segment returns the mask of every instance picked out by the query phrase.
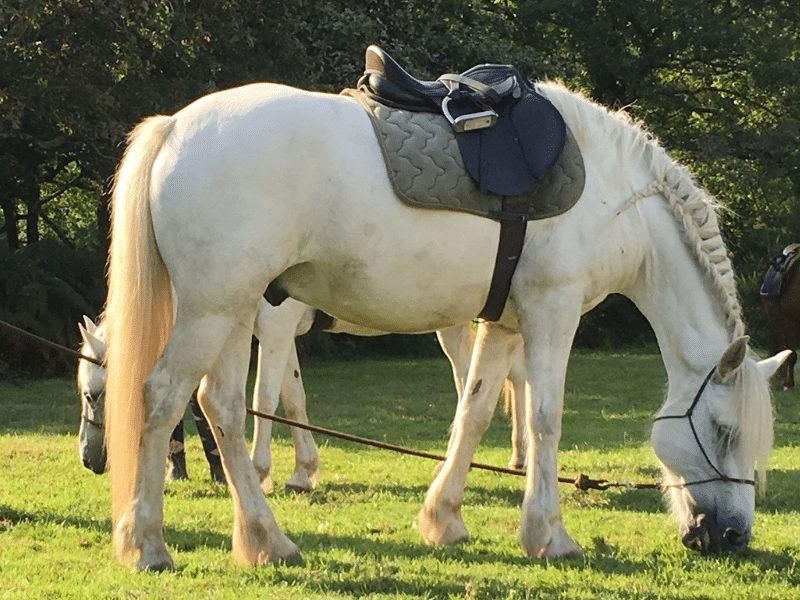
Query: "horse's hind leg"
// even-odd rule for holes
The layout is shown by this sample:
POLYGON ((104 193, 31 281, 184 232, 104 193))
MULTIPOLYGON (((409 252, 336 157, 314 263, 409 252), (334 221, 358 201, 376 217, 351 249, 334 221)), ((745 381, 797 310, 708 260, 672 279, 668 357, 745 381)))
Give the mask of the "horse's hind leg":
MULTIPOLYGON (((310 492, 315 488, 320 476, 318 451, 310 431, 293 426, 291 430, 295 451, 295 467, 291 476, 285 485, 285 491, 304 492, 310 492)), ((301 377, 296 348, 294 346, 290 352, 281 390, 281 399, 288 419, 308 425, 308 418, 306 412, 306 397, 301 377)))
POLYGON ((470 538, 460 513, 466 479, 475 450, 492 417, 501 388, 509 367, 511 356, 522 340, 518 335, 501 327, 481 323, 477 333, 471 366, 457 410, 446 460, 428 491, 422 508, 419 514, 419 530, 426 542, 438 545, 458 542, 470 538))
POLYGON ((187 322, 178 320, 159 360, 143 384, 143 421, 133 493, 130 503, 119 516, 114 535, 114 541, 117 553, 122 559, 138 554, 136 568, 140 570, 162 570, 173 567, 173 563, 164 543, 163 532, 164 466, 168 454, 170 433, 183 417, 189 399, 203 373, 210 367, 230 328, 230 321, 208 317, 187 322))
POLYGON ((299 549, 279 529, 272 513, 267 505, 253 464, 248 454, 245 437, 246 405, 246 383, 252 330, 240 324, 233 329, 214 366, 202 381, 198 395, 198 400, 212 427, 228 480, 234 506, 233 550, 236 558, 242 564, 249 565, 299 559, 299 549))
POLYGON ((174 429, 171 435, 169 444, 168 467, 166 478, 168 481, 185 480, 189 479, 186 463, 184 437, 185 439, 183 419, 181 419, 174 429))

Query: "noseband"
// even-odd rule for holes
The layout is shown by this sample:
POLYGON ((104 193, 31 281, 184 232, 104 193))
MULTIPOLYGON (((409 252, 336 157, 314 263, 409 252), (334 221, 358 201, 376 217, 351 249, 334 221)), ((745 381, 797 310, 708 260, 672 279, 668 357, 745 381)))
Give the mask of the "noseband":
POLYGON ((662 487, 685 487, 719 481, 730 483, 735 483, 755 486, 754 480, 750 479, 735 478, 724 475, 714 464, 705 450, 703 445, 698 435, 692 419, 693 412, 712 377, 716 371, 716 366, 714 366, 705 378, 697 392, 691 404, 685 413, 680 415, 674 415, 658 416, 653 419, 654 422, 662 420, 673 419, 687 419, 696 442, 703 456, 710 467, 718 475, 716 477, 695 481, 676 484, 663 484, 662 487))
MULTIPOLYGON (((83 394, 83 400, 81 403, 81 420, 94 426, 100 429, 104 429, 104 424, 93 419, 89 416, 88 411, 86 407, 91 405, 88 398, 88 394, 83 394)), ((103 402, 105 393, 104 390, 98 398, 96 402, 103 402)))

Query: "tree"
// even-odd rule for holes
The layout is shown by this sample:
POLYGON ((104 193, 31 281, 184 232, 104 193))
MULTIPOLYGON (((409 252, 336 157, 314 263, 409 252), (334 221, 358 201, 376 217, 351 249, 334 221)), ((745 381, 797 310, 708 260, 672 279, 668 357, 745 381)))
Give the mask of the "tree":
POLYGON ((518 19, 527 43, 534 45, 559 41, 564 53, 586 70, 577 74, 564 73, 589 91, 594 100, 613 107, 626 107, 654 133, 674 156, 689 166, 704 186, 716 195, 726 210, 721 213, 723 228, 738 271, 748 321, 758 321, 762 315, 756 292, 768 257, 785 245, 798 239, 800 228, 798 140, 800 117, 800 71, 795 64, 800 50, 797 27, 800 5, 790 0, 713 0, 703 3, 701 11, 696 2, 688 0, 630 2, 623 0, 524 0, 518 3, 518 19))

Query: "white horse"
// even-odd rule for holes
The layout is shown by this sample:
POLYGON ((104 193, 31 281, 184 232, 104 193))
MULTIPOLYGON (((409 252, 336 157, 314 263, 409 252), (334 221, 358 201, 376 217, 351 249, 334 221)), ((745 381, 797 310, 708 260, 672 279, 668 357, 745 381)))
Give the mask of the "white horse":
MULTIPOLYGON (((259 343, 259 361, 253 405, 255 410, 274 414, 280 393, 287 417, 300 423, 308 424, 304 393, 294 346, 294 330, 290 332, 291 356, 280 355, 275 340, 282 342, 280 329, 273 328, 262 336, 263 327, 270 325, 284 325, 289 321, 278 317, 298 314, 292 305, 301 303, 287 302, 284 307, 270 307, 263 298, 259 303, 258 317, 255 322, 254 335, 258 338, 263 337, 269 348, 265 352, 259 343), (285 382, 285 386, 274 391, 275 405, 267 403, 273 394, 270 381, 285 382), (275 378, 271 373, 280 371, 280 377, 275 378)), ((85 360, 79 360, 76 381, 81 400, 81 422, 79 432, 79 453, 84 466, 97 473, 104 473, 106 466, 104 400, 107 375, 104 366, 85 360)), ((295 466, 285 488, 296 491, 310 491, 315 487, 320 475, 318 452, 311 432, 297 427, 291 428, 295 450, 295 466)), ((81 354, 102 362, 107 354, 106 323, 100 318, 96 324, 87 316, 79 327, 83 342, 81 354)), ((272 490, 271 458, 269 450, 271 427, 266 426, 257 419, 255 426, 257 434, 254 438, 253 453, 265 493, 272 490)), ((212 470, 212 478, 218 481, 217 463, 211 455, 217 451, 213 438, 203 440, 203 446, 212 470)), ((171 474, 175 469, 175 453, 171 447, 168 462, 171 474)), ((201 429, 198 422, 198 432, 204 437, 206 427, 201 429)), ((303 323, 294 322, 293 325, 302 327, 303 323)))
MULTIPOLYGON (((261 294, 273 281, 294 298, 355 324, 382 331, 429 332, 470 321, 485 303, 498 243, 499 223, 467 214, 409 208, 395 198, 369 117, 354 99, 271 84, 254 84, 207 95, 173 115, 148 118, 133 131, 115 182, 107 315, 109 341, 106 407, 115 548, 121 560, 133 559, 139 569, 164 569, 173 564, 163 539, 163 480, 157 468, 164 463, 169 435, 198 383, 200 404, 213 425, 234 504, 233 549, 239 562, 251 564, 297 559, 300 550, 281 531, 267 505, 245 443, 245 383, 252 326, 261 294)), ((703 550, 741 548, 749 541, 754 511, 754 468, 765 466, 773 436, 768 377, 786 356, 757 361, 748 349, 731 266, 710 197, 639 126, 555 84, 539 84, 538 91, 557 106, 580 147, 586 167, 586 188, 575 207, 560 216, 530 223, 504 315, 498 323, 481 322, 446 461, 425 497, 418 528, 428 543, 450 543, 468 537, 460 512, 469 459, 487 426, 509 363, 523 338, 527 374, 525 422, 531 445, 519 533, 525 555, 547 558, 574 556, 581 552, 562 524, 556 476, 566 365, 580 316, 612 292, 622 292, 634 301, 654 328, 669 378, 667 396, 659 416, 651 433, 684 543, 703 550)))
MULTIPOLYGON (((295 345, 295 337, 309 333, 318 310, 290 298, 278 306, 272 306, 260 299, 255 324, 255 332, 260 341, 253 409, 258 412, 274 415, 280 400, 289 419, 307 423, 305 392, 295 345)), ((512 453, 508 465, 512 468, 524 468, 527 451, 527 442, 524 429, 518 426, 524 392, 525 375, 521 352, 517 352, 516 359, 506 378, 507 411, 510 415, 512 427, 512 453)), ((450 361, 458 395, 460 399, 469 368, 474 338, 470 324, 463 324, 436 332, 443 351, 450 361)), ((292 428, 296 459, 294 472, 286 484, 286 489, 297 491, 310 491, 315 487, 319 476, 317 450, 309 433, 297 428, 292 428)), ((268 493, 273 489, 271 452, 270 447, 272 423, 269 419, 255 418, 251 455, 262 489, 268 493)), ((384 335, 384 332, 362 327, 336 318, 333 323, 324 328, 329 332, 366 336, 384 335)))
MULTIPOLYGON (((98 475, 106 471, 106 458, 104 412, 104 406, 106 371, 102 363, 105 359, 106 347, 105 322, 99 317, 97 324, 90 318, 84 315, 83 322, 78 324, 83 342, 80 351, 81 355, 93 360, 79 359, 76 380, 80 401, 79 456, 84 466, 98 475)), ((193 396, 190 404, 195 423, 209 467, 211 479, 218 483, 226 483, 218 450, 211 431, 202 411, 193 396)), ((167 480, 189 479, 185 458, 183 419, 180 420, 171 434, 167 459, 167 480)))
MULTIPOLYGON (((253 333, 259 340, 257 374, 252 408, 259 413, 274 414, 280 401, 289 419, 307 424, 306 399, 294 339, 311 330, 317 310, 289 298, 277 307, 260 299, 253 333)), ((79 453, 84 466, 97 473, 104 473, 106 466, 103 406, 107 371, 101 364, 79 360, 76 381, 81 401, 81 422, 79 432, 79 453)), ((309 492, 315 488, 320 477, 319 458, 313 435, 307 430, 291 426, 295 455, 295 467, 285 486, 286 491, 309 492)), ((508 466, 520 469, 524 467, 526 448, 525 430, 517 426, 525 377, 520 355, 507 380, 507 408, 512 420, 512 454, 508 466)), ((469 367, 473 338, 470 326, 464 325, 437 332, 442 348, 451 362, 459 398, 469 367)), ((273 490, 271 443, 272 420, 255 418, 251 456, 262 488, 266 494, 273 490)), ((87 316, 78 327, 83 341, 80 353, 101 362, 105 359, 106 349, 105 322, 101 319, 96 323, 87 316)), ((213 438, 205 439, 203 434, 212 435, 207 425, 201 427, 194 405, 195 418, 212 471, 212 478, 218 482, 216 448, 213 438)), ((335 333, 349 333, 357 335, 383 335, 336 319, 326 330, 335 333)), ((171 473, 177 470, 173 445, 175 436, 173 431, 168 458, 171 473)))

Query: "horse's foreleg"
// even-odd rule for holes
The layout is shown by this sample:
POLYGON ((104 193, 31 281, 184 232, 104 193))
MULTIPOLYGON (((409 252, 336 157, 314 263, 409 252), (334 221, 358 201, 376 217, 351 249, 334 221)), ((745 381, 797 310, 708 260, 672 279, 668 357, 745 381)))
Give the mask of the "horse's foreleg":
MULTIPOLYGON (((320 477, 319 466, 319 459, 316 446, 312 434, 308 430, 292 427, 291 431, 295 450, 295 466, 294 471, 285 486, 286 491, 305 492, 311 492, 316 486, 320 477)), ((281 399, 288 419, 308 425, 308 418, 306 412, 306 397, 302 381, 296 346, 290 352, 281 390, 281 399)))
MULTIPOLYGON (((447 328, 436 332, 437 337, 442 350, 449 360, 451 365, 457 396, 457 403, 461 400, 468 375, 472 357, 475 335, 472 329, 472 325, 468 323, 447 328)), ((448 451, 452 447, 454 439, 454 424, 451 424, 448 445, 448 451)), ((436 473, 440 471, 444 463, 440 462, 434 469, 436 473)))
POLYGON ((419 529, 426 542, 439 545, 466 540, 469 536, 461 515, 461 508, 466 477, 475 450, 492 417, 503 382, 507 373, 511 356, 521 340, 519 336, 500 327, 481 323, 478 328, 469 375, 466 380, 462 398, 459 402, 447 457, 439 473, 429 489, 419 516, 419 529))
POLYGON ((180 419, 173 431, 171 435, 169 443, 168 464, 168 468, 166 478, 169 481, 189 479, 188 472, 186 466, 184 436, 184 428, 183 419, 180 419))
POLYGON ((233 549, 235 558, 242 564, 251 565, 299 558, 299 549, 279 529, 272 513, 267 505, 253 464, 248 454, 245 436, 246 412, 245 408, 246 382, 250 350, 251 330, 238 324, 230 335, 214 366, 202 381, 198 395, 198 400, 212 427, 228 480, 234 508, 233 549))
POLYGON ((226 484, 226 479, 222 467, 220 455, 209 424, 197 400, 196 394, 193 394, 190 406, 195 424, 210 470, 212 481, 219 483, 226 484))
POLYGON ((469 367, 472 355, 475 336, 472 330, 473 325, 469 324, 459 325, 436 331, 437 338, 441 347, 451 364, 457 396, 460 400, 469 371, 469 367))
POLYGON ((525 352, 527 372, 526 403, 527 434, 530 441, 525 492, 521 520, 521 541, 524 552, 529 556, 541 558, 566 558, 580 555, 580 549, 564 529, 560 508, 558 483, 557 454, 560 437, 566 370, 572 342, 580 317, 580 298, 571 304, 568 295, 563 292, 541 295, 520 309, 521 328, 525 339, 525 352))

